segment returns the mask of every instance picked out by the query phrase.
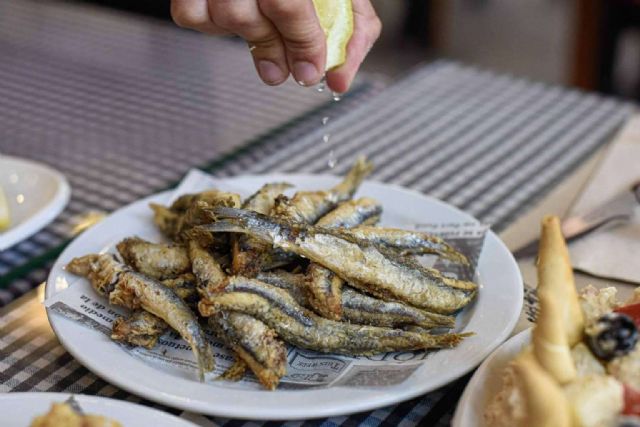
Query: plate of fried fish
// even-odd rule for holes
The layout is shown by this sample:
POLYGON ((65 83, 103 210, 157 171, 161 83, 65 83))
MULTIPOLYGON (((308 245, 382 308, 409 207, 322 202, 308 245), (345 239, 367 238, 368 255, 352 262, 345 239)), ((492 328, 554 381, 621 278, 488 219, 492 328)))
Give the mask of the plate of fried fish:
POLYGON ((3 393, 0 397, 0 410, 3 415, 2 427, 127 427, 131 426, 140 427, 194 427, 195 425, 185 420, 159 410, 129 402, 98 396, 45 392, 19 392, 15 393, 3 393))
POLYGON ((505 245, 489 230, 483 236, 477 256, 472 257, 453 240, 420 230, 417 224, 479 224, 473 217, 445 203, 404 188, 365 180, 373 165, 359 158, 345 176, 272 174, 215 179, 213 185, 196 190, 180 185, 176 191, 157 194, 124 207, 78 237, 62 254, 51 271, 46 290, 49 315, 53 329, 66 349, 90 370, 114 384, 150 400, 194 412, 234 418, 276 420, 318 418, 368 410, 400 402, 439 388, 470 371, 507 337, 517 321, 522 305, 522 280, 516 263, 505 245), (63 315, 73 310, 56 310, 70 293, 80 291, 85 302, 96 299, 84 312, 98 314, 91 322, 79 322, 80 315, 63 315), (103 333, 88 326, 102 322, 103 333))

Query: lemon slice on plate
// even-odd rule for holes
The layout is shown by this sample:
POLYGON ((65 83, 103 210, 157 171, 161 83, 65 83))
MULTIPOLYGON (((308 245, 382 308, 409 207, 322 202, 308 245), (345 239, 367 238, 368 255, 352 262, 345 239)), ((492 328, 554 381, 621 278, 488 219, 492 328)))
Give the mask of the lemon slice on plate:
POLYGON ((346 60, 346 52, 348 43, 352 35, 354 22, 353 17, 352 0, 313 0, 314 5, 322 27, 325 33, 327 41, 327 50, 326 71, 335 68, 343 64, 346 60))
POLYGON ((10 224, 9 208, 4 192, 0 186, 0 232, 8 228, 10 224))

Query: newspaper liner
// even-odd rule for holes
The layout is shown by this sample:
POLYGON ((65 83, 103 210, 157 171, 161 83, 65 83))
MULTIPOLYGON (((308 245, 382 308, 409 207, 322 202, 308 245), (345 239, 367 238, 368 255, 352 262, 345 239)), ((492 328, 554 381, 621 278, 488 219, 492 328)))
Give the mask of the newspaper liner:
MULTIPOLYGON (((391 386, 402 382, 418 369, 429 356, 430 352, 420 351, 394 352, 365 357, 353 357, 315 352, 287 345, 287 373, 281 380, 279 389, 292 389, 343 386, 354 387, 391 386)), ((43 303, 54 313, 64 316, 104 335, 104 339, 109 339, 113 323, 116 318, 127 314, 127 310, 109 305, 107 299, 98 295, 88 284, 85 279, 79 278, 65 290, 57 293, 43 303), (83 281, 86 286, 77 286, 83 281)), ((474 222, 464 223, 422 223, 412 225, 416 230, 425 231, 444 238, 453 246, 469 258, 471 267, 460 266, 432 256, 421 257, 421 261, 428 266, 434 266, 449 276, 470 280, 476 278, 475 272, 488 226, 474 222)), ((197 366, 189 346, 176 332, 170 331, 161 336, 156 346, 151 350, 114 342, 123 350, 162 371, 183 377, 188 376, 196 380, 197 366)), ((215 379, 233 364, 234 357, 230 351, 208 331, 208 337, 213 348, 216 365, 215 370, 207 375, 206 380, 234 388, 261 389, 254 375, 247 375, 240 381, 233 383, 215 379)), ((218 187, 247 196, 245 189, 230 188, 229 183, 197 170, 191 170, 166 200, 167 204, 180 195, 218 187)), ((466 308, 458 316, 456 330, 460 330, 467 322, 470 308, 466 308)), ((105 251, 115 253, 116 241, 105 251)))

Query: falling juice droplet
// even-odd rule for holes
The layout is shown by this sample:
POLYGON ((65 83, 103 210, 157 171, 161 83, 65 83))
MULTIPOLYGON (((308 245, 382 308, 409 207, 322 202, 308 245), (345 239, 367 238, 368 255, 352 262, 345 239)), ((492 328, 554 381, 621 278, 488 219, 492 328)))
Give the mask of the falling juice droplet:
POLYGON ((341 100, 341 95, 339 93, 335 92, 332 93, 333 97, 333 99, 336 103, 337 102, 341 100))
POLYGON ((330 135, 328 134, 324 134, 322 138, 324 143, 328 143, 330 138, 330 135))
POLYGON ((337 160, 335 157, 335 155, 334 150, 330 150, 329 157, 327 164, 330 169, 332 169, 336 166, 337 162, 337 160))
POLYGON ((318 93, 324 92, 326 85, 326 77, 323 77, 319 83, 316 89, 318 93))
POLYGON ((322 118, 322 125, 327 125, 328 121, 329 121, 329 117, 327 116, 326 116, 322 118))

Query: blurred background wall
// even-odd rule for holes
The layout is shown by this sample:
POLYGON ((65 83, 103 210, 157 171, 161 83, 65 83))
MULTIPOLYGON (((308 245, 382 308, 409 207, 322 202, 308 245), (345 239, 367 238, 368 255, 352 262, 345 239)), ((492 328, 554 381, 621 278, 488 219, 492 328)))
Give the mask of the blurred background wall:
MULTIPOLYGON (((417 63, 444 57, 479 66, 551 83, 570 85, 640 100, 640 0, 372 0, 384 24, 383 34, 364 66, 367 71, 384 74, 393 77, 406 72, 417 63)), ((169 0, 84 0, 162 19, 169 19, 169 0)))

